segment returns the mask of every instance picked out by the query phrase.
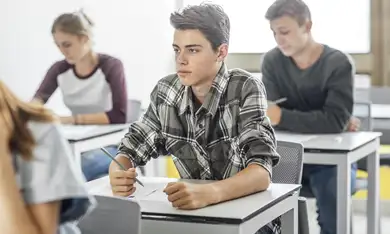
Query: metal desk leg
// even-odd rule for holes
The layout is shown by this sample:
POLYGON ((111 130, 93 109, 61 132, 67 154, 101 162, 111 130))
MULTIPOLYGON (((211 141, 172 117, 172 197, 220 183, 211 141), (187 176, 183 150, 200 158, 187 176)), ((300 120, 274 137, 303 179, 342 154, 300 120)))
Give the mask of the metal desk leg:
POLYGON ((298 234, 298 193, 297 193, 293 195, 291 195, 296 197, 293 209, 290 210, 281 216, 282 228, 282 233, 294 234, 298 234))
POLYGON ((337 234, 348 234, 350 231, 351 199, 351 164, 347 155, 339 160, 343 160, 337 166, 337 234))
POLYGON ((380 158, 378 150, 380 146, 379 139, 376 140, 377 146, 376 151, 371 154, 367 157, 368 184, 367 211, 367 233, 374 234, 378 234, 379 232, 380 219, 379 202, 379 162, 380 158))

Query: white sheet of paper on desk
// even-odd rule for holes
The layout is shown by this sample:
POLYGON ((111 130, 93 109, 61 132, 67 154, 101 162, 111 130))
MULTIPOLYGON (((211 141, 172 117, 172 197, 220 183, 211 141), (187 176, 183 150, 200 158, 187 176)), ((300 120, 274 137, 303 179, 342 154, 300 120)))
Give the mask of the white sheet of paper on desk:
POLYGON ((312 139, 317 137, 316 135, 304 134, 296 134, 281 132, 276 132, 276 134, 275 135, 277 140, 279 140, 289 142, 301 143, 306 142, 312 139))
POLYGON ((133 199, 140 200, 159 201, 168 202, 167 197, 167 196, 163 191, 165 187, 165 185, 159 184, 145 184, 145 187, 139 186, 137 186, 136 192, 132 195, 133 197, 133 199))

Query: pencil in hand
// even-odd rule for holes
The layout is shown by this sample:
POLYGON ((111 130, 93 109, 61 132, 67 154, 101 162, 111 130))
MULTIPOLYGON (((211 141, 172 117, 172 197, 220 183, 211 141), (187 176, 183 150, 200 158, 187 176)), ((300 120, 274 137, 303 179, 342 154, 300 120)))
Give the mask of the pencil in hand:
MULTIPOLYGON (((105 148, 101 147, 100 149, 109 157, 123 170, 125 171, 127 170, 120 162, 115 159, 116 158, 112 156, 105 148)), ((141 181, 136 178, 135 177, 136 182, 140 184, 140 185, 144 187, 144 185, 141 181)))

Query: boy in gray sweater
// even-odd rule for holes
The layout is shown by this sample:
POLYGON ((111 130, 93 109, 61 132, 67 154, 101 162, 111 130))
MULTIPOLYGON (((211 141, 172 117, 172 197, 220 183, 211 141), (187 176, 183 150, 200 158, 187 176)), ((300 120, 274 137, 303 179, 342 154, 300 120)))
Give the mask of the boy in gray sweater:
MULTIPOLYGON (((346 130, 355 131, 359 126, 359 120, 352 118, 353 102, 353 86, 354 66, 348 55, 326 45, 320 44, 313 40, 311 33, 312 23, 309 8, 302 0, 278 0, 267 10, 266 17, 270 22, 271 28, 278 46, 265 54, 262 64, 262 77, 267 93, 267 99, 273 101, 283 98, 287 100, 277 105, 270 105, 267 112, 273 126, 278 129, 302 133, 339 133, 346 130)), ((308 191, 314 195, 317 200, 318 214, 318 221, 321 228, 321 234, 332 234, 337 232, 336 193, 337 184, 336 177, 337 171, 335 166, 317 165, 304 165, 303 178, 302 182, 303 188, 302 192, 308 191)), ((356 176, 356 167, 353 165, 351 183, 354 191, 356 176)))

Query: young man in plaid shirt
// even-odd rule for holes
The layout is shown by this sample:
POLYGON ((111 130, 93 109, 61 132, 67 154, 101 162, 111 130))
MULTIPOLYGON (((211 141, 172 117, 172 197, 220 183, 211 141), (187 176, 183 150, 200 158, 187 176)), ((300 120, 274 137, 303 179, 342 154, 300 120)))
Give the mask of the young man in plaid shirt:
MULTIPOLYGON (((272 167, 278 163, 279 157, 276 151, 274 131, 266 115, 267 105, 266 93, 262 82, 247 72, 239 69, 228 70, 224 63, 228 50, 230 27, 229 19, 220 6, 210 4, 186 7, 183 11, 172 13, 170 20, 175 29, 173 47, 176 57, 176 66, 177 72, 160 80, 151 93, 151 102, 146 113, 141 120, 133 124, 123 139, 116 158, 129 169, 123 172, 115 163, 110 165, 110 178, 113 194, 121 196, 128 196, 134 192, 135 167, 145 165, 150 159, 164 155, 171 154, 180 176, 185 179, 215 180, 215 182, 204 184, 192 184, 180 182, 168 184, 164 191, 172 205, 180 209, 196 209, 240 197, 267 189, 271 181, 272 167)), ((280 233, 280 220, 276 219, 258 231, 258 233, 280 233)))

